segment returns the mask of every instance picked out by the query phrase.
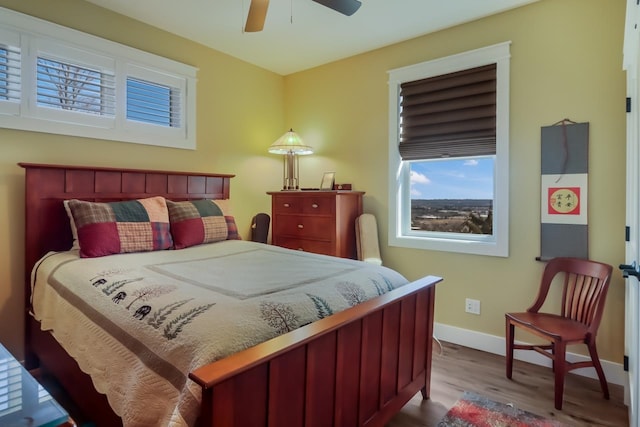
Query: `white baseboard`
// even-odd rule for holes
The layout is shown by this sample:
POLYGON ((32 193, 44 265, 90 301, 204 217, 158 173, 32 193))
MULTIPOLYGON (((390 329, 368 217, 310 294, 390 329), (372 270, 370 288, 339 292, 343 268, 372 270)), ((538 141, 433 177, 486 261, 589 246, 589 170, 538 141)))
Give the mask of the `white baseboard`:
MULTIPOLYGON (((434 336, 441 340, 455 344, 503 356, 506 354, 506 343, 505 338, 475 331, 460 328, 439 323, 435 323, 434 328, 434 336)), ((612 384, 626 386, 627 382, 627 374, 624 370, 622 364, 612 362, 600 359, 607 381, 612 384)), ((539 365, 551 367, 551 359, 532 351, 522 351, 514 350, 514 357, 515 359, 539 365)), ((592 368, 582 368, 569 372, 588 377, 597 379, 596 371, 592 368)), ((573 353, 567 353, 567 359, 573 362, 577 361, 590 360, 589 356, 573 353)))

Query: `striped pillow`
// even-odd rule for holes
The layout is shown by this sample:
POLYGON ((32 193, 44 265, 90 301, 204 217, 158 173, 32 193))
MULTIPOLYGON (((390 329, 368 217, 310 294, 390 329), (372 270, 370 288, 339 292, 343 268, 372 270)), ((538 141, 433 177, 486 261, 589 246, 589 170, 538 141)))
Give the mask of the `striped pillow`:
POLYGON ((83 201, 72 199, 67 202, 77 230, 81 258, 97 257, 120 253, 162 250, 172 247, 172 239, 169 228, 169 217, 166 203, 163 197, 150 198, 118 202, 102 203, 83 201))
POLYGON ((181 249, 196 245, 221 241, 226 240, 229 236, 229 231, 228 220, 225 216, 223 209, 225 205, 224 202, 220 204, 213 200, 204 199, 202 200, 186 201, 176 202, 168 200, 166 201, 168 209, 172 235, 175 249, 181 249))

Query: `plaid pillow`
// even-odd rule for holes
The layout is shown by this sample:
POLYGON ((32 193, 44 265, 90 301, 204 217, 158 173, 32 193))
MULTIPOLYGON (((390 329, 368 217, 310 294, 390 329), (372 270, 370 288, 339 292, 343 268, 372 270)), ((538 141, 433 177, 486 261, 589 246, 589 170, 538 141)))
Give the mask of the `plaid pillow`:
POLYGON ((228 233, 227 240, 242 240, 242 239, 238 232, 238 229, 233 216, 225 215, 226 225, 227 223, 228 233))
POLYGON ((235 234, 237 237, 237 229, 233 217, 229 217, 233 225, 229 226, 229 219, 224 215, 223 208, 213 200, 200 200, 175 202, 167 200, 171 230, 175 249, 182 249, 188 247, 205 243, 210 243, 229 239, 229 229, 235 226, 235 234))
POLYGON ((77 230, 81 257, 96 257, 120 253, 160 250, 167 249, 172 246, 172 239, 169 229, 169 219, 166 203, 164 197, 154 197, 150 198, 119 202, 102 203, 83 201, 73 199, 67 202, 77 230))

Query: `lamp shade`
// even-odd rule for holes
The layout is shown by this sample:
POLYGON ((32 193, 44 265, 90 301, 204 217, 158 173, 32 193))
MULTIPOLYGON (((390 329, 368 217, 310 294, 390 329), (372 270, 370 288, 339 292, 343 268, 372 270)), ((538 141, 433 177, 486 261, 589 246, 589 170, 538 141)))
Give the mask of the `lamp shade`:
POLYGON ((307 155, 313 153, 313 149, 309 146, 305 144, 297 133, 291 129, 283 135, 272 144, 270 146, 268 150, 269 153, 278 154, 288 154, 307 155))

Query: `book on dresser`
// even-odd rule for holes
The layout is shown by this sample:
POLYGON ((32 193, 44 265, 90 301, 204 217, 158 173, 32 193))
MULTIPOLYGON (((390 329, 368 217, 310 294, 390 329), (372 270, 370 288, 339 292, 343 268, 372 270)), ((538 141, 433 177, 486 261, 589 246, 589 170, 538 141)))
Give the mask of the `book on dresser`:
POLYGON ((355 219, 362 214, 362 199, 364 192, 357 191, 323 190, 319 191, 276 191, 267 193, 272 197, 272 244, 283 247, 310 252, 346 258, 356 258, 355 219))

